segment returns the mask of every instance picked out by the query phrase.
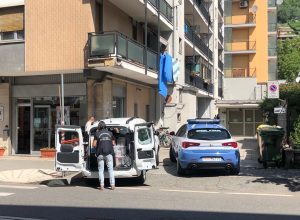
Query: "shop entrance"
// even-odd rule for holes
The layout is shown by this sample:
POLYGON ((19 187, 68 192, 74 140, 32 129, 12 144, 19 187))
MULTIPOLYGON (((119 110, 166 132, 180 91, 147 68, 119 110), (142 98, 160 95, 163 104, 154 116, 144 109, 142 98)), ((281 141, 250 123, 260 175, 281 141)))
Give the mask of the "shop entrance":
POLYGON ((18 104, 17 111, 17 154, 30 154, 30 146, 31 126, 31 116, 31 107, 30 103, 28 104, 18 104))
POLYGON ((51 143, 51 131, 52 133, 51 126, 51 106, 43 105, 36 105, 34 106, 33 117, 33 151, 38 151, 42 148, 46 147, 50 147, 51 143))

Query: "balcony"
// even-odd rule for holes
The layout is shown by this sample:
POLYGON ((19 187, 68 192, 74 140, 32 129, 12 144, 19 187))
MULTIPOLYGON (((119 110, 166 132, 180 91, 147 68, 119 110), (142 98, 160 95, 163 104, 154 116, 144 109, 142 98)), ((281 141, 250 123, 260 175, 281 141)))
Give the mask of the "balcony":
POLYGON ((222 5, 220 4, 220 0, 218 3, 218 8, 221 15, 223 18, 224 11, 222 5))
POLYGON ((225 28, 238 28, 251 27, 255 27, 256 25, 256 15, 251 13, 247 13, 249 14, 238 15, 234 15, 228 16, 225 17, 225 28))
POLYGON ((205 6, 205 4, 203 0, 194 0, 194 3, 196 6, 200 11, 208 23, 210 23, 210 16, 208 11, 205 6))
POLYGON ((185 83, 191 86, 196 87, 196 88, 204 91, 213 94, 214 86, 213 84, 206 83, 204 79, 199 76, 195 75, 192 75, 191 71, 188 69, 186 69, 185 72, 185 83))
POLYGON ((159 6, 160 10, 159 10, 164 17, 171 23, 173 23, 172 20, 172 7, 165 1, 167 0, 148 0, 149 4, 150 3, 157 11, 159 6), (159 1, 161 2, 158 2, 159 1), (161 5, 158 5, 159 4, 161 5))
POLYGON ((185 27, 185 34, 186 38, 200 50, 208 59, 213 60, 213 54, 211 50, 209 48, 199 36, 186 24, 185 27))
POLYGON ((218 88, 218 96, 223 98, 223 88, 218 88))
POLYGON ((256 41, 235 41, 237 42, 233 42, 225 43, 225 50, 224 54, 251 54, 256 53, 256 41))
POLYGON ((224 38, 222 32, 219 31, 218 33, 218 37, 221 42, 223 42, 224 38))
POLYGON ((161 0, 159 1, 160 5, 158 8, 158 0, 149 0, 145 1, 139 0, 108 0, 121 10, 136 21, 142 23, 146 22, 145 21, 145 4, 147 1, 147 21, 149 26, 157 28, 157 26, 160 25, 160 30, 163 31, 172 31, 173 29, 173 8, 165 1, 167 0, 161 0), (160 21, 158 25, 158 16, 158 15, 160 12, 160 21))
MULTIPOLYGON (((134 40, 129 38, 122 34, 118 32, 105 32, 100 34, 94 33, 89 33, 88 40, 88 67, 95 67, 101 70, 118 74, 124 76, 125 72, 129 74, 133 73, 137 76, 136 74, 145 74, 145 70, 146 60, 147 60, 148 71, 148 75, 157 78, 157 74, 156 72, 158 68, 157 65, 158 54, 148 48, 147 50, 144 45, 134 40), (127 70, 127 72, 122 70, 122 69, 127 70)), ((140 79, 140 77, 135 77, 135 79, 140 79)), ((131 76, 126 75, 127 78, 131 76)))
POLYGON ((218 60, 218 65, 219 69, 223 71, 224 67, 224 65, 222 61, 220 60, 218 60))
POLYGON ((271 8, 276 7, 277 6, 276 1, 277 0, 268 0, 268 7, 271 8))
POLYGON ((231 69, 225 69, 224 73, 226 78, 255 78, 256 76, 256 68, 233 68, 231 69))

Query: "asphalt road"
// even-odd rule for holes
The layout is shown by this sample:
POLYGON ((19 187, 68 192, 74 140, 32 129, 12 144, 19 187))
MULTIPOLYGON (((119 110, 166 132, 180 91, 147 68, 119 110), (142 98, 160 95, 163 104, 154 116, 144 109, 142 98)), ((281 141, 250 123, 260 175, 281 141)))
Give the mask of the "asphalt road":
POLYGON ((39 219, 59 219, 110 220, 125 219, 150 220, 154 219, 163 220, 208 219, 265 219, 270 218, 275 219, 300 219, 300 172, 296 170, 286 170, 274 168, 264 169, 252 167, 243 167, 239 176, 230 176, 221 171, 192 172, 183 177, 177 177, 175 164, 171 163, 167 156, 168 150, 162 149, 159 169, 148 171, 146 184, 142 186, 137 185, 131 180, 117 180, 117 189, 111 192, 108 188, 101 192, 97 189, 98 181, 93 182, 88 186, 81 179, 73 178, 70 185, 65 185, 63 181, 53 181, 46 185, 20 185, 0 183, 0 219, 17 219, 16 217, 39 219))

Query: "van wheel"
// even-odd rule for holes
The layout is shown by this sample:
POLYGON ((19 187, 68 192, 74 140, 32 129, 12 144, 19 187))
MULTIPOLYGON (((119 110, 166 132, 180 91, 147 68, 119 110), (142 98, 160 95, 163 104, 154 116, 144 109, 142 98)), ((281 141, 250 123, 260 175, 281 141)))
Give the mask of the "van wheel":
POLYGON ((174 162, 175 164, 176 160, 175 153, 172 146, 171 146, 169 151, 169 155, 171 162, 174 162))
POLYGON ((146 171, 143 170, 140 175, 140 176, 136 178, 137 183, 141 185, 143 185, 145 183, 146 179, 146 171))
POLYGON ((186 171, 186 170, 182 168, 178 160, 177 161, 177 172, 178 176, 182 176, 185 175, 186 171))

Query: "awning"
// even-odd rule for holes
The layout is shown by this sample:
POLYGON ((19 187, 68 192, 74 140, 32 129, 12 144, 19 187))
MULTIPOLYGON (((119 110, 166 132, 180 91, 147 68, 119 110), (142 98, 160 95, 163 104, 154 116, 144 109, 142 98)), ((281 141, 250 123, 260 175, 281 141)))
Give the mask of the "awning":
POLYGON ((259 104, 263 101, 261 100, 219 100, 216 102, 216 106, 219 108, 259 108, 259 104))

